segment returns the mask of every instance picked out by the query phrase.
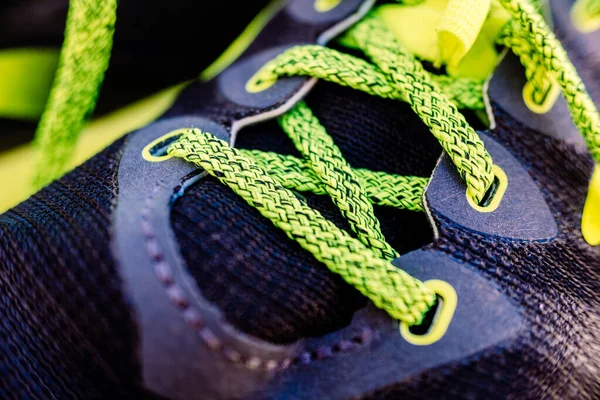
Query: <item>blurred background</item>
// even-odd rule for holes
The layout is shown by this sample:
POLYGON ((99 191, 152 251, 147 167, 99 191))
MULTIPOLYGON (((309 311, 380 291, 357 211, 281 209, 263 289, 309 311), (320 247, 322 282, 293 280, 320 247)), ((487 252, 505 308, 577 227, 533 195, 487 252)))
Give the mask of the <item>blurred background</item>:
MULTIPOLYGON (((168 0, 119 0, 114 46, 110 65, 100 95, 96 116, 102 115, 173 85, 194 78, 222 53, 259 11, 267 5, 268 0, 236 1, 168 0)), ((1 0, 0 5, 0 151, 5 151, 31 140, 53 78, 62 41, 69 0, 1 0)))

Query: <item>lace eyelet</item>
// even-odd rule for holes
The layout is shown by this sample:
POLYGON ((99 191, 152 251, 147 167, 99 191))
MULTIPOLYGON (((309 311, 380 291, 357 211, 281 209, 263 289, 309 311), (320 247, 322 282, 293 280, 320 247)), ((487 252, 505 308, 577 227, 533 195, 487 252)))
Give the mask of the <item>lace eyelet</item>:
POLYGON ((445 335, 454 315, 457 305, 458 300, 456 290, 448 283, 441 280, 429 280, 424 282, 427 287, 436 293, 438 300, 435 310, 433 310, 434 314, 428 326, 419 325, 418 327, 410 326, 404 322, 400 323, 400 332, 402 336, 407 342, 416 346, 426 346, 431 345, 439 341, 445 335), (425 333, 415 332, 416 329, 421 329, 425 328, 425 333))
POLYGON ((591 181, 587 199, 584 208, 582 216, 582 234, 587 243, 593 246, 600 246, 600 166, 597 165, 593 174, 591 181))
POLYGON ((589 15, 585 8, 585 4, 581 2, 576 2, 571 11, 571 21, 574 27, 580 32, 584 34, 590 33, 599 29, 600 29, 600 16, 589 16, 589 15))
POLYGON ((493 165, 492 170, 494 173, 495 178, 492 186, 480 204, 477 204, 467 191, 466 196, 469 203, 474 209, 482 213, 489 213, 495 211, 499 206, 503 198, 508 186, 508 178, 505 172, 497 165, 493 165))
POLYGON ((527 82, 523 88, 522 94, 525 105, 533 112, 537 114, 544 114, 550 111, 556 102, 560 93, 560 86, 556 82, 552 81, 550 87, 546 93, 543 102, 541 103, 536 102, 534 98, 534 89, 530 82, 527 82))
POLYGON ((324 13, 329 11, 333 9, 339 5, 342 1, 343 0, 315 0, 314 4, 314 8, 317 12, 324 13))
POLYGON ((172 158, 173 156, 167 153, 167 150, 170 145, 179 139, 179 137, 188 129, 177 129, 166 134, 156 139, 144 147, 142 151, 142 156, 146 161, 153 162, 160 162, 165 161, 172 158))

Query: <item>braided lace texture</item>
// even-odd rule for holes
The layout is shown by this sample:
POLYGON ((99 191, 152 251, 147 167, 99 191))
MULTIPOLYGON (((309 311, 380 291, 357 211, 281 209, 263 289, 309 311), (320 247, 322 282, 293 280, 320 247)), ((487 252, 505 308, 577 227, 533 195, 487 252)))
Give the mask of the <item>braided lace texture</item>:
POLYGON ((36 133, 35 144, 39 150, 33 185, 39 189, 63 174, 74 151, 77 138, 95 107, 97 96, 109 62, 116 19, 117 0, 71 0, 68 13, 63 46, 55 79, 47 104, 36 133))
MULTIPOLYGON (((429 179, 420 177, 398 175, 364 169, 352 169, 371 203, 375 205, 392 207, 416 211, 423 211, 422 196, 429 179)), ((319 195, 324 195, 328 193, 325 188, 325 184, 321 182, 316 174, 305 160, 291 156, 268 152, 241 149, 239 152, 249 158, 253 159, 255 163, 277 180, 286 188, 300 192, 312 192, 319 195)))
POLYGON ((492 160, 479 137, 466 121, 455 105, 443 94, 438 86, 431 80, 418 61, 398 44, 379 18, 375 17, 367 17, 347 34, 353 42, 366 50, 376 63, 380 63, 381 69, 365 61, 340 52, 317 45, 299 46, 291 48, 268 63, 256 77, 258 84, 275 81, 279 76, 304 75, 313 76, 384 98, 394 99, 408 102, 429 128, 452 158, 460 173, 467 181, 469 193, 477 202, 481 201, 493 181, 492 160))
MULTIPOLYGON (((286 189, 252 160, 223 141, 193 128, 169 148, 169 154, 183 158, 203 169, 229 187, 274 224, 335 273, 340 275, 363 294, 373 301, 376 306, 388 312, 392 317, 411 324, 420 323, 424 312, 435 302, 435 294, 421 282, 391 264, 389 260, 380 256, 385 253, 375 245, 375 250, 367 246, 360 240, 354 238, 323 217, 319 212, 303 204, 292 191, 286 189)), ((370 237, 368 233, 363 233, 363 237, 370 237)), ((337 197, 337 204, 342 201, 337 197)), ((293 112, 303 112, 297 109, 293 112)))
POLYGON ((373 208, 354 173, 339 149, 307 106, 302 102, 280 119, 282 127, 296 146, 297 150, 304 156, 317 177, 323 184, 326 191, 340 210, 343 216, 347 218, 351 228, 362 242, 383 259, 393 259, 400 255, 388 244, 380 230, 380 224, 374 214, 373 208))
POLYGON ((531 71, 538 70, 543 71, 531 83, 540 86, 540 92, 543 93, 549 83, 539 82, 550 77, 555 79, 560 86, 564 95, 574 123, 583 135, 595 160, 600 163, 600 116, 583 83, 560 43, 532 4, 524 0, 498 0, 511 15, 513 19, 502 39, 503 43, 511 47, 520 58, 529 75, 536 75, 531 71))

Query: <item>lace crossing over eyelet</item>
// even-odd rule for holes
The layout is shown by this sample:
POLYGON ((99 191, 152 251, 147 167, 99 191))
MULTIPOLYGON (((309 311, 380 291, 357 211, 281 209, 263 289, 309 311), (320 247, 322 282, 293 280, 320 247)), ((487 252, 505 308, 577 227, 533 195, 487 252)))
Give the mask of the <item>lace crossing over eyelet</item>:
POLYGON ((270 77, 267 79, 263 78, 266 75, 265 70, 266 65, 261 68, 250 78, 246 84, 245 88, 248 93, 259 93, 268 89, 274 85, 277 81, 277 77, 270 77))
POLYGON ((552 79, 550 85, 544 96, 543 100, 541 103, 536 100, 534 95, 535 93, 533 85, 529 82, 526 83, 523 88, 523 93, 522 93, 524 102, 529 109, 533 112, 537 114, 544 114, 550 111, 556 102, 561 92, 560 86, 552 79))
POLYGON ((454 288, 447 282, 440 280, 428 280, 423 283, 437 295, 437 302, 429 311, 420 325, 416 325, 410 326, 403 322, 400 325, 400 332, 402 336, 407 342, 417 346, 426 346, 434 344, 444 336, 453 318, 458 302, 457 294, 454 288))
POLYGON ((159 162, 166 161, 174 156, 168 154, 167 151, 168 147, 179 139, 181 136, 187 129, 177 129, 166 134, 156 139, 144 147, 142 151, 142 156, 146 161, 153 162, 159 162))
POLYGON ((489 213, 495 211, 499 206, 503 198, 508 186, 508 178, 505 172, 498 166, 494 164, 492 170, 494 173, 494 182, 480 203, 476 203, 471 196, 470 197, 467 191, 466 196, 470 205, 476 210, 483 213, 489 213))

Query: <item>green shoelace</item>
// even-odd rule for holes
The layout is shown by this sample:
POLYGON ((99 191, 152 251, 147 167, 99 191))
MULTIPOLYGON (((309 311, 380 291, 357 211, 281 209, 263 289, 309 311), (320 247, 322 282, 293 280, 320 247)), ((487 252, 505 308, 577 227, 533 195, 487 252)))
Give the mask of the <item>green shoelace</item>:
POLYGON ((74 151, 78 137, 95 107, 97 96, 110 60, 116 16, 117 0, 71 0, 66 23, 65 36, 55 80, 37 130, 34 143, 38 150, 33 185, 39 189, 62 175, 74 151))
MULTIPOLYGON (((195 164, 230 188, 333 272, 337 273, 392 317, 410 325, 419 324, 424 314, 436 301, 436 295, 424 284, 391 264, 399 255, 386 241, 373 210, 373 204, 404 208, 415 211, 423 211, 422 198, 428 179, 353 168, 347 163, 338 147, 303 101, 279 118, 279 123, 301 154, 301 158, 254 150, 238 150, 206 132, 195 129, 182 130, 181 138, 169 147, 169 154, 195 164), (294 192, 308 191, 329 196, 347 220, 353 235, 337 227, 297 197, 294 192)), ((369 62, 326 47, 314 45, 298 46, 287 50, 265 65, 246 86, 249 91, 258 92, 267 88, 283 77, 300 75, 319 78, 384 98, 407 102, 433 133, 456 167, 467 188, 467 193, 475 203, 480 203, 494 182, 493 161, 481 140, 459 111, 459 108, 483 109, 482 81, 434 75, 426 71, 418 60, 399 43, 376 12, 372 12, 342 35, 340 43, 364 52, 369 62)), ((600 162, 600 116, 563 49, 534 6, 526 0, 496 0, 511 16, 498 41, 513 50, 520 58, 526 69, 534 100, 544 101, 552 87, 558 85, 566 99, 574 122, 586 140, 595 159, 600 162)), ((72 104, 78 109, 62 117, 71 87, 66 81, 64 88, 53 93, 38 134, 46 165, 41 163, 36 183, 41 185, 62 174, 60 162, 70 153, 80 126, 75 117, 88 114, 93 103, 72 104), (62 130, 48 125, 45 120, 55 121, 62 130)), ((96 77, 84 86, 87 90, 98 86, 107 62, 107 40, 101 40, 112 24, 105 24, 102 33, 89 33, 99 45, 84 56, 94 60, 96 77)), ((94 12, 69 14, 69 23, 76 25, 95 13, 114 12, 114 1, 103 2, 102 8, 92 0, 74 0, 71 7, 94 7, 94 12)), ((62 67, 70 63, 67 50, 63 50, 62 67)), ((459 7, 468 7, 474 0, 464 0, 459 7)))

